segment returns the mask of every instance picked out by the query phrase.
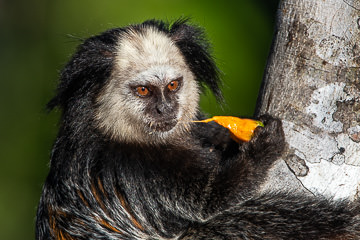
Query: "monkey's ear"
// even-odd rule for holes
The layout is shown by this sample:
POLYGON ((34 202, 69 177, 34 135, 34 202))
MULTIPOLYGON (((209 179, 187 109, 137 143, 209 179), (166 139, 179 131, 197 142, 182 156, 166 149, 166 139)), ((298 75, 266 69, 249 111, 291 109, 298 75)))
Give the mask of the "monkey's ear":
POLYGON ((210 45, 206 38, 202 29, 198 27, 187 24, 188 19, 180 19, 171 24, 170 29, 169 28, 171 38, 176 44, 184 56, 186 62, 189 66, 191 70, 195 75, 198 81, 208 86, 214 94, 218 100, 222 101, 223 99, 222 93, 220 87, 220 77, 219 71, 212 56, 210 52, 210 45))
POLYGON ((62 108, 66 108, 68 102, 81 98, 86 94, 91 94, 91 91, 97 87, 101 87, 106 79, 110 76, 112 70, 114 55, 118 37, 122 29, 114 29, 97 36, 91 37, 83 42, 77 49, 76 53, 72 57, 61 72, 59 84, 57 88, 57 93, 55 97, 48 102, 47 109, 50 110, 58 106, 62 108))

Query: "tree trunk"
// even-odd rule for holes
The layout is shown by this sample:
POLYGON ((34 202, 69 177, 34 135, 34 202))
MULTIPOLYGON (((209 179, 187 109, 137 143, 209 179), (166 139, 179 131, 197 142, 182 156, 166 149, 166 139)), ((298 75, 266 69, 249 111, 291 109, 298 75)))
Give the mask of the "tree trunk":
POLYGON ((267 113, 274 115, 282 119, 288 147, 282 160, 278 161, 270 172, 268 180, 263 186, 263 190, 274 190, 274 186, 279 189, 290 191, 299 190, 318 195, 355 199, 359 196, 360 185, 360 0, 282 0, 279 6, 276 30, 273 44, 258 100, 256 111, 256 115, 267 113))

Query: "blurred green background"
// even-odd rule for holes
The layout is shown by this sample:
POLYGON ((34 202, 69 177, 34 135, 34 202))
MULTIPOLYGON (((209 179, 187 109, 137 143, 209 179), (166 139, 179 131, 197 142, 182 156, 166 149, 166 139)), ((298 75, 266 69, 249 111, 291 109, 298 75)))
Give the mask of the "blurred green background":
POLYGON ((172 20, 182 16, 190 16, 193 22, 204 27, 213 45, 216 60, 223 74, 226 105, 220 108, 209 94, 202 98, 201 107, 210 115, 218 114, 252 116, 258 91, 271 43, 277 5, 278 0, 242 0, 236 1, 182 0, 155 0, 131 1, 109 0, 104 1, 92 0, 54 0, 50 1, 42 0, 0 0, 0 173, 0 239, 34 239, 34 227, 36 208, 40 195, 42 183, 47 175, 50 150, 57 131, 58 112, 46 113, 44 106, 51 97, 56 86, 58 74, 80 41, 70 36, 84 38, 103 31, 109 28, 136 23, 152 18, 172 20))

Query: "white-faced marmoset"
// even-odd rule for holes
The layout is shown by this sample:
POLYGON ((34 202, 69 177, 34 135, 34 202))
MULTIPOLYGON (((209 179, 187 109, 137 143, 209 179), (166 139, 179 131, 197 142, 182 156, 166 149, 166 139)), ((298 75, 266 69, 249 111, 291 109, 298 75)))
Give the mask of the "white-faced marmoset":
POLYGON ((221 98, 218 70, 209 51, 209 45, 202 30, 182 19, 169 24, 155 19, 141 24, 113 29, 89 38, 82 43, 61 73, 57 94, 48 104, 50 109, 57 107, 62 111, 60 129, 51 154, 50 170, 44 186, 37 214, 36 235, 37 240, 143 239, 360 239, 360 213, 358 204, 345 202, 333 202, 322 199, 278 193, 257 194, 258 187, 263 181, 270 166, 282 153, 284 146, 284 135, 280 120, 267 116, 260 117, 266 127, 257 129, 252 141, 240 143, 233 141, 228 131, 215 123, 201 124, 192 121, 204 118, 198 107, 199 95, 205 86, 209 87, 217 97, 221 98))

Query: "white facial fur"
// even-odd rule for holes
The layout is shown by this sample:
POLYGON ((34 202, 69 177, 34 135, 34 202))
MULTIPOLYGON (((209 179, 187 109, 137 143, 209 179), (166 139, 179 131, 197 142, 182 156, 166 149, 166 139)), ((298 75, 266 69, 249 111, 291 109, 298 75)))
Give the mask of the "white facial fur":
POLYGON ((193 120, 197 111, 199 98, 199 88, 193 74, 185 62, 184 58, 172 39, 156 29, 149 27, 140 32, 131 29, 120 37, 119 41, 114 68, 110 79, 97 99, 98 108, 95 117, 98 123, 99 128, 106 134, 115 140, 127 142, 150 143, 156 143, 167 142, 175 140, 185 134, 191 120, 193 120), (130 86, 138 85, 137 86, 150 84, 156 86, 162 86, 179 77, 183 77, 181 88, 175 94, 177 95, 179 106, 176 118, 177 122, 176 126, 167 132, 153 131, 147 126, 154 120, 145 114, 144 110, 147 102, 142 98, 134 94, 133 90, 130 86))

